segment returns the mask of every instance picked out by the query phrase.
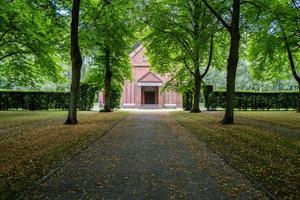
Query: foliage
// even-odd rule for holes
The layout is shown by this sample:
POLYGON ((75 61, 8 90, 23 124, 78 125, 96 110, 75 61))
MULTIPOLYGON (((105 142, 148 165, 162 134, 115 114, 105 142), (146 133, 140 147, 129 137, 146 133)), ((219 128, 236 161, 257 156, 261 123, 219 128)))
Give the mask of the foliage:
MULTIPOLYGON (((38 82, 42 82, 46 80, 57 82, 62 80, 61 76, 62 68, 60 65, 59 41, 63 35, 64 28, 59 26, 60 22, 54 18, 49 12, 49 10, 44 9, 40 9, 42 2, 16 0, 12 1, 1 0, 0 15, 0 80, 0 86, 30 86, 34 85, 38 82)), ((57 12, 57 19, 59 18, 59 14, 57 12)))
POLYGON ((123 90, 123 86, 122 84, 114 83, 112 84, 111 93, 110 108, 114 109, 115 108, 119 108, 120 106, 120 101, 123 90))
MULTIPOLYGON (((267 110, 274 109, 278 110, 283 109, 295 109, 297 106, 297 92, 293 92, 291 91, 287 92, 283 91, 277 92, 265 92, 243 91, 236 91, 235 94, 236 99, 235 108, 242 110, 249 110, 247 109, 256 110, 267 110)), ((214 110, 218 108, 225 108, 225 103, 226 91, 212 91, 212 87, 208 90, 205 90, 204 96, 205 98, 205 105, 208 110, 214 110)))
MULTIPOLYGON (((44 91, 46 92, 40 91, 8 91, 2 90, 0 93, 0 110, 20 110, 18 109, 27 110, 67 110, 69 106, 69 102, 70 94, 69 92, 52 92, 44 91)), ((79 103, 78 110, 90 110, 93 106, 96 90, 96 89, 86 84, 82 84, 81 86, 79 103)))
POLYGON ((205 108, 206 106, 207 110, 210 110, 211 108, 211 102, 209 101, 210 95, 213 91, 213 86, 211 85, 205 85, 203 89, 203 91, 205 102, 205 108))
POLYGON ((249 33, 248 52, 248 56, 251 66, 253 76, 258 79, 263 80, 270 80, 287 79, 292 76, 286 48, 284 41, 285 33, 288 39, 289 45, 292 50, 295 63, 299 63, 300 59, 299 43, 300 39, 299 33, 299 11, 293 6, 292 1, 270 1, 267 6, 263 8, 261 16, 257 24, 258 28, 249 33))
POLYGON ((128 55, 135 41, 136 23, 136 9, 135 1, 88 1, 83 4, 83 11, 85 14, 82 19, 84 25, 82 29, 81 40, 83 51, 87 57, 91 59, 91 67, 89 68, 84 82, 94 86, 101 90, 105 89, 105 81, 106 75, 111 73, 112 77, 112 89, 110 97, 113 108, 119 106, 117 102, 119 102, 121 90, 119 89, 125 80, 131 79, 131 64, 128 55))
MULTIPOLYGON (((259 80, 253 76, 253 65, 246 61, 240 61, 237 69, 236 90, 240 90, 263 91, 293 91, 297 90, 298 86, 296 82, 292 77, 286 80, 277 79, 269 80, 259 80)), ((224 90, 226 87, 226 71, 212 68, 204 79, 205 84, 213 85, 216 90, 224 90)), ((263 73, 265 72, 260 72, 263 73)))
POLYGON ((184 110, 190 110, 192 109, 193 97, 193 92, 191 91, 186 91, 182 93, 182 101, 183 99, 182 104, 184 105, 182 105, 184 110))
MULTIPOLYGON (((217 21, 200 0, 193 1, 177 0, 175 1, 165 0, 160 2, 152 1, 145 1, 144 6, 145 18, 143 19, 147 27, 145 34, 144 40, 151 65, 154 70, 162 74, 168 73, 171 78, 169 85, 180 85, 179 90, 184 91, 185 86, 189 88, 189 84, 193 82, 194 96, 193 111, 199 112, 199 97, 201 81, 208 71, 211 65, 214 54, 218 49, 219 43, 213 41, 214 37, 218 38, 223 37, 219 31, 217 21), (187 83, 182 85, 182 82, 187 83)), ((224 53, 218 60, 222 60, 224 53)))
POLYGON ((121 83, 131 78, 131 64, 128 56, 135 39, 135 25, 136 25, 134 9, 135 9, 135 5, 133 1, 112 1, 108 3, 105 1, 101 1, 97 3, 95 1, 85 2, 83 10, 87 13, 83 17, 82 22, 84 25, 81 36, 81 42, 85 56, 92 59, 90 71, 87 76, 87 80, 96 84, 100 89, 102 85, 100 81, 104 81, 105 69, 105 49, 108 48, 111 52, 111 68, 113 75, 113 79, 121 83))
POLYGON ((90 110, 93 106, 96 94, 96 93, 98 90, 98 88, 91 85, 87 83, 81 83, 80 87, 79 96, 78 109, 81 110, 90 110))

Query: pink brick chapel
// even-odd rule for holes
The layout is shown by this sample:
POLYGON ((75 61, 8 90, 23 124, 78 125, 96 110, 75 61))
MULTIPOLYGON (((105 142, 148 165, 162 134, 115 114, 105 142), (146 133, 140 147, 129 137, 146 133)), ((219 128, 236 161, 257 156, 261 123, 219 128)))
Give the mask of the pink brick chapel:
POLYGON ((150 71, 150 66, 145 56, 145 49, 143 45, 139 45, 129 56, 130 56, 132 67, 132 80, 127 80, 124 85, 120 103, 120 108, 178 108, 182 107, 182 98, 180 94, 176 92, 168 91, 162 92, 162 88, 169 79, 167 75, 160 76, 150 71))

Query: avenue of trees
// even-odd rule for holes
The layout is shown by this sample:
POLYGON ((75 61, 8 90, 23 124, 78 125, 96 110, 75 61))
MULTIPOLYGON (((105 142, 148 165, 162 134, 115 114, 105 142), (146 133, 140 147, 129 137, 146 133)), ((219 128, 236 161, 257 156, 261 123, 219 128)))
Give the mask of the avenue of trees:
MULTIPOLYGON (((194 78, 193 91, 193 103, 192 112, 199 112, 199 93, 202 80, 209 69, 211 63, 214 51, 213 47, 214 45, 213 39, 214 35, 219 35, 227 44, 223 50, 224 54, 228 50, 228 56, 226 66, 227 75, 226 92, 226 105, 225 114, 222 121, 225 125, 234 123, 235 92, 236 74, 239 61, 242 59, 249 61, 254 73, 255 77, 262 80, 282 78, 288 74, 292 74, 299 85, 299 75, 297 71, 297 63, 299 63, 299 22, 299 1, 280 0, 278 1, 264 1, 256 0, 250 1, 234 0, 230 1, 204 0, 176 1, 164 0, 162 1, 150 1, 146 3, 147 7, 145 9, 150 17, 146 17, 145 21, 149 29, 146 38, 146 42, 148 46, 150 58, 155 67, 164 72, 169 72, 174 71, 174 66, 180 69, 183 64, 194 78), (201 62, 208 62, 206 69, 201 62), (286 70, 288 65, 291 70, 286 70), (202 74, 200 71, 201 67, 203 70, 202 74), (206 52, 210 52, 208 57, 206 52), (210 41, 211 45, 207 45, 210 41), (215 21, 218 22, 216 26, 215 21)), ((222 58, 222 54, 216 57, 217 62, 213 66, 220 67, 224 67, 226 63, 219 63, 222 58)), ((175 74, 181 82, 183 80, 182 75, 182 70, 178 70, 179 73, 175 74)), ((299 112, 300 108, 300 84, 299 86, 299 99, 297 111, 299 112)))
POLYGON ((121 90, 124 81, 131 78, 131 68, 128 55, 137 41, 142 41, 146 47, 148 56, 153 69, 160 73, 167 73, 171 75, 171 81, 166 85, 181 92, 190 91, 193 95, 193 101, 192 112, 200 112, 199 103, 201 98, 200 91, 211 70, 222 70, 226 72, 226 105, 225 114, 222 122, 226 124, 234 123, 234 112, 237 72, 242 63, 246 63, 253 78, 262 81, 273 81, 294 78, 299 86, 299 100, 297 111, 300 112, 300 74, 299 70, 300 52, 300 2, 295 0, 187 0, 73 0, 72 2, 60 0, 0 0, 0 85, 12 87, 17 86, 30 86, 48 81, 58 83, 71 79, 71 94, 68 117, 65 124, 77 124, 77 105, 80 87, 83 82, 103 90, 105 95, 105 112, 111 111, 112 89, 121 90), (84 77, 81 73, 85 62, 90 66, 84 77))

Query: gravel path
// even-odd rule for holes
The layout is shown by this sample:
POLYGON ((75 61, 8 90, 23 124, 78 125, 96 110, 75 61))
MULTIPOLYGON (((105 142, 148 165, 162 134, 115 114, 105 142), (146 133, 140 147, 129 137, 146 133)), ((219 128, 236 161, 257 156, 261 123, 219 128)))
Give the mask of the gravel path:
POLYGON ((42 184, 26 198, 31 199, 146 199, 251 199, 266 198, 263 193, 254 189, 250 182, 226 164, 217 155, 213 153, 200 141, 196 137, 170 117, 168 113, 138 112, 140 113, 131 113, 129 117, 114 128, 106 135, 91 145, 85 150, 63 166, 60 170, 42 184))

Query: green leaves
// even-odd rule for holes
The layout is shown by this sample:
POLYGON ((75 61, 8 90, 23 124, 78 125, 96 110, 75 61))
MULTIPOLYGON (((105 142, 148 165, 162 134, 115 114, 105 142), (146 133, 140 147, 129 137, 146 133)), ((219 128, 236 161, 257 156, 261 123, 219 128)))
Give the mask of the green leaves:
MULTIPOLYGON (((299 47, 300 35, 296 33, 299 31, 299 14, 297 9, 294 8, 290 1, 270 1, 264 9, 259 20, 258 19, 256 27, 260 28, 253 31, 250 35, 250 40, 248 43, 248 57, 251 64, 252 73, 255 78, 262 80, 270 80, 287 79, 291 78, 292 74, 290 70, 290 64, 288 59, 287 50, 284 40, 285 36, 292 52, 294 61, 295 63, 299 63, 300 56, 299 47)), ((299 65, 297 66, 299 71, 299 65)))
POLYGON ((144 21, 147 28, 144 34, 143 42, 145 43, 147 50, 147 54, 149 58, 152 68, 156 71, 163 74, 169 74, 172 78, 166 86, 166 88, 175 88, 181 92, 183 86, 188 88, 193 79, 195 70, 200 70, 200 74, 204 74, 209 61, 210 45, 210 39, 212 35, 216 35, 216 42, 214 42, 213 59, 212 63, 221 68, 225 65, 220 63, 225 59, 223 44, 224 38, 224 33, 222 34, 217 20, 214 17, 207 9, 201 1, 189 1, 177 0, 175 1, 165 0, 163 1, 151 1, 144 3, 144 10, 145 16, 144 21), (181 85, 186 82, 185 86, 181 85))
POLYGON ((104 83, 105 67, 104 68, 105 60, 105 48, 109 48, 110 52, 111 69, 113 74, 112 78, 116 84, 121 83, 122 85, 124 81, 131 78, 131 65, 128 54, 129 54, 135 40, 136 24, 137 24, 136 17, 136 6, 133 1, 112 1, 108 4, 106 1, 101 1, 97 3, 94 1, 87 1, 83 4, 83 8, 82 12, 84 12, 82 22, 83 26, 81 32, 81 45, 85 56, 91 58, 91 67, 84 82, 93 83, 99 87, 99 89, 103 87, 104 83))
POLYGON ((52 19, 48 17, 46 12, 35 7, 27 1, 20 1, 18 0, 9 2, 1 0, 0 17, 1 24, 0 27, 0 71, 1 85, 33 85, 37 82, 45 81, 46 80, 59 81, 61 77, 61 68, 58 62, 57 39, 59 32, 58 28, 55 27, 52 19))

